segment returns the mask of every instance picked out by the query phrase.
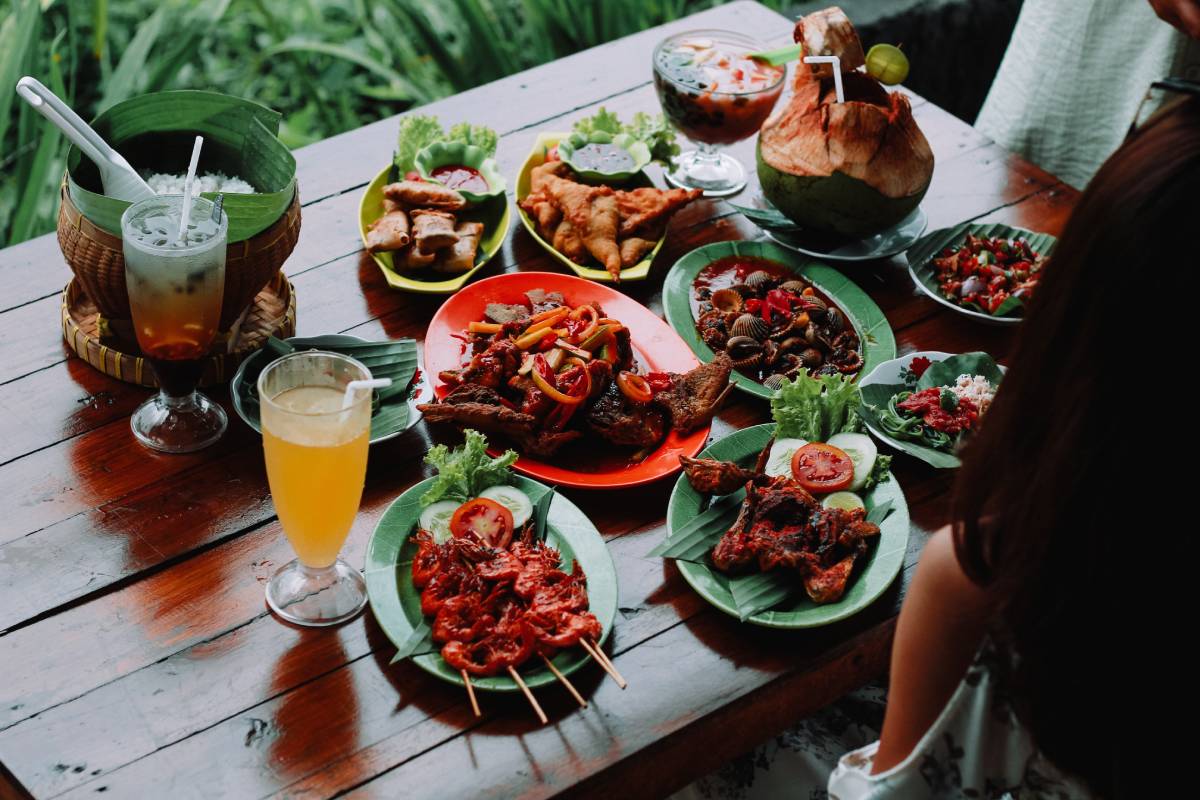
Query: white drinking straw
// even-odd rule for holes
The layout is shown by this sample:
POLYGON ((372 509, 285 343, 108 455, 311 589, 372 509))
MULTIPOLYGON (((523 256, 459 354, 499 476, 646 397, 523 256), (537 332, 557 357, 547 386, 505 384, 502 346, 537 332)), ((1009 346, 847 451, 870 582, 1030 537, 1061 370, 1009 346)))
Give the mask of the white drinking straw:
POLYGON ((844 95, 839 57, 830 55, 831 56, 811 56, 802 58, 803 62, 811 64, 831 64, 833 67, 833 73, 835 85, 836 99, 838 103, 844 103, 844 95))
POLYGON ((191 209, 195 175, 197 170, 198 162, 203 141, 203 137, 198 135, 195 140, 188 169, 186 175, 179 233, 179 242, 185 242, 186 231, 191 209))
POLYGON ((342 410, 347 410, 353 405, 355 393, 360 389, 368 389, 383 388, 391 385, 393 381, 389 378, 378 378, 380 379, 357 380, 349 382, 346 387, 343 399, 342 410))

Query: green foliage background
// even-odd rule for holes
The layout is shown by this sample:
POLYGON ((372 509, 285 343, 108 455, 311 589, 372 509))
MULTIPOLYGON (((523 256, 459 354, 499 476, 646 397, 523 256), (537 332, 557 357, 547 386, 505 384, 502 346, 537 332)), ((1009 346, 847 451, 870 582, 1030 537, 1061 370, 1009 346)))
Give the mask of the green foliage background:
POLYGON ((112 104, 137 94, 175 88, 208 88, 257 100, 286 115, 280 138, 293 149, 436 99, 714 5, 721 0, 0 0, 0 248, 52 230, 67 142, 14 94, 13 86, 22 74, 37 76, 87 120, 112 104))

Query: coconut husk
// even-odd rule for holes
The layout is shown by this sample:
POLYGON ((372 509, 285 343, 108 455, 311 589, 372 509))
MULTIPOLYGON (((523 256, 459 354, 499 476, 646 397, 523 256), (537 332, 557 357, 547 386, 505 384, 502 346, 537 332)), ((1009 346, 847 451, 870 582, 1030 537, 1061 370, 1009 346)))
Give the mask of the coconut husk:
MULTIPOLYGON (((803 45, 805 56, 836 56, 840 59, 843 72, 850 72, 866 64, 864 51, 856 29, 840 7, 833 6, 802 17, 797 21, 794 31, 794 41, 803 45)), ((813 75, 820 77, 832 77, 833 66, 829 64, 808 64, 813 75)))
POLYGON ((773 168, 797 176, 830 176, 836 171, 863 182, 888 198, 901 198, 924 192, 930 181, 934 165, 932 150, 913 117, 910 101, 903 93, 886 91, 879 82, 864 73, 845 69, 863 54, 856 32, 839 9, 833 8, 801 18, 795 33, 810 48, 842 57, 845 103, 837 103, 833 79, 802 69, 796 70, 794 92, 788 103, 776 109, 763 125, 760 134, 760 157, 773 168))

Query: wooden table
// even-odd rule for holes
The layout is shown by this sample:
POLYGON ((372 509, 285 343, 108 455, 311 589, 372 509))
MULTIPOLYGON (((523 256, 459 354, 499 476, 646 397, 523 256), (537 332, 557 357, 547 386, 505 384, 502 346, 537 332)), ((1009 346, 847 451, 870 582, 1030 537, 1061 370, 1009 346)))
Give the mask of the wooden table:
MULTIPOLYGON (((673 564, 644 555, 664 536, 663 514, 673 480, 621 493, 567 491, 604 533, 620 573, 620 601, 611 652, 631 686, 623 693, 596 668, 575 678, 592 703, 582 712, 559 688, 540 692, 552 724, 540 728, 521 698, 484 697, 485 718, 473 719, 464 694, 407 663, 387 666, 394 650, 369 613, 335 630, 299 630, 278 622, 265 608, 262 584, 292 555, 269 502, 259 438, 233 415, 225 439, 202 454, 165 457, 136 444, 127 418, 148 392, 105 377, 65 350, 59 331, 60 291, 70 276, 52 235, 0 251, 0 669, 0 796, 284 796, 589 797, 656 796, 680 786, 885 671, 895 615, 927 533, 945 522, 951 477, 901 455, 894 466, 912 509, 913 533, 902 576, 881 599, 855 618, 823 629, 786 633, 746 626, 706 605, 683 581, 673 564)), ((286 268, 299 296, 299 333, 419 338, 442 298, 392 292, 360 248, 356 209, 362 188, 390 157, 397 122, 391 118, 297 151, 304 231, 286 268)), ((622 114, 659 110, 650 81, 650 50, 668 32, 700 27, 735 28, 780 45, 789 40, 792 23, 752 2, 724 6, 440 101, 423 110, 450 122, 470 119, 501 131, 498 159, 512 177, 538 131, 561 129, 602 105, 622 114)), ((1059 232, 1076 192, 923 99, 913 97, 917 118, 934 149, 938 165, 925 205, 933 229, 972 218, 1059 232)), ((1008 330, 974 324, 919 295, 898 258, 844 268, 884 309, 902 351, 985 349, 1002 358, 1013 341, 1008 330)), ((359 565, 373 527, 393 497, 427 474, 420 458, 432 441, 455 441, 454 433, 422 425, 373 450, 362 508, 343 554, 359 565)), ((762 236, 724 202, 702 201, 679 214, 650 280, 621 288, 659 313, 661 277, 678 257, 704 242, 762 236)), ((517 224, 488 275, 517 269, 562 271, 517 224)), ((737 394, 715 424, 713 438, 766 420, 765 403, 737 394)), ((752 142, 735 151, 752 164, 752 142)))

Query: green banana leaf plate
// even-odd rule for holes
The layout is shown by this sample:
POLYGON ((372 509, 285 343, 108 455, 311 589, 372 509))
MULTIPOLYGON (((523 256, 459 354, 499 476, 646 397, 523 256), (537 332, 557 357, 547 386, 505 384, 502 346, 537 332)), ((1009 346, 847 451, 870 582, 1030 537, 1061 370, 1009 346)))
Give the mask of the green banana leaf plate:
POLYGON ((997 237, 1007 239, 1025 239, 1034 251, 1045 256, 1051 256, 1057 241, 1054 235, 1039 233, 998 223, 992 224, 963 223, 957 226, 932 232, 913 245, 906 254, 910 274, 915 284, 933 300, 961 314, 984 323, 998 325, 1018 325, 1023 317, 1024 305, 1019 298, 1011 298, 1012 302, 1006 302, 993 314, 974 306, 966 306, 945 297, 941 294, 931 260, 948 247, 953 247, 963 243, 968 234, 983 237, 997 237))
MULTIPOLYGON (((910 520, 904 493, 893 475, 862 496, 868 510, 891 503, 891 510, 881 524, 881 535, 866 558, 865 566, 857 566, 843 597, 838 602, 820 605, 814 604, 800 588, 776 607, 749 615, 744 621, 766 627, 780 629, 800 629, 822 626, 845 619, 866 608, 890 586, 903 565, 909 534, 910 520)), ((697 561, 675 560, 686 581, 707 601, 725 613, 741 619, 730 577, 714 569, 706 557, 697 561)), ((775 424, 768 423, 740 430, 714 443, 698 457, 732 461, 751 469, 759 454, 774 434, 775 424)), ((681 475, 672 491, 667 511, 667 539, 704 511, 707 497, 694 490, 685 475, 681 475)))
MULTIPOLYGON (((373 377, 389 377, 394 380, 393 386, 376 392, 372 415, 370 444, 374 444, 397 437, 416 424, 423 417, 417 406, 434 400, 433 384, 425 378, 420 350, 413 340, 395 340, 387 342, 372 342, 353 335, 333 334, 317 337, 293 337, 284 341, 296 350, 319 349, 341 353, 357 359, 371 370, 373 377)), ((230 393, 234 409, 246 424, 261 434, 260 414, 256 388, 257 377, 268 364, 280 355, 269 344, 243 361, 231 380, 230 393)))
MULTIPOLYGON (((714 261, 732 256, 766 259, 781 264, 812 283, 842 310, 860 338, 864 363, 859 375, 865 375, 877 365, 896 356, 895 338, 883 312, 865 292, 839 271, 775 244, 755 241, 726 241, 700 246, 678 260, 665 277, 663 289, 663 305, 666 318, 673 329, 680 335, 701 361, 708 363, 714 358, 714 351, 700 338, 691 306, 691 295, 694 282, 701 271, 714 261)), ((731 378, 740 390, 764 399, 771 399, 773 390, 735 370, 731 378)))
MULTIPOLYGON (((520 219, 531 236, 556 260, 583 278, 601 282, 613 282, 613 277, 603 268, 577 264, 558 251, 538 233, 536 222, 518 205, 530 194, 532 169, 545 163, 547 151, 572 134, 563 132, 539 134, 529 156, 522 166, 516 181, 516 198, 520 219)), ((665 242, 667 234, 665 231, 653 249, 639 262, 620 271, 620 282, 644 280, 648 277, 652 263, 665 242)), ((643 170, 629 180, 628 186, 632 188, 654 186, 652 181, 643 170)))
MULTIPOLYGON (((416 548, 412 538, 421 509, 420 498, 435 480, 430 478, 413 486, 397 498, 385 512, 375 529, 367 548, 365 574, 370 605, 377 620, 391 641, 403 652, 412 652, 411 658, 418 667, 447 682, 463 686, 461 675, 443 660, 435 645, 429 643, 413 648, 412 641, 429 622, 420 611, 420 593, 411 581, 411 564, 416 548)), ((586 573, 590 609, 604 628, 600 644, 610 635, 617 608, 617 579, 615 566, 600 533, 581 510, 561 494, 555 494, 550 503, 546 528, 546 542, 560 551, 565 570, 569 571, 573 563, 578 562, 586 573)), ((581 647, 560 651, 551 661, 566 676, 587 664, 589 657, 581 647)), ((554 683, 558 680, 539 660, 535 669, 532 662, 522 670, 522 678, 531 689, 554 683)), ((475 689, 504 692, 521 691, 508 675, 471 678, 475 689)), ((509 483, 528 494, 536 507, 543 495, 551 490, 545 485, 514 473, 509 483)))
POLYGON ((983 374, 996 388, 1003 378, 1006 368, 998 364, 986 353, 979 352, 956 355, 939 351, 923 351, 909 354, 881 364, 860 380, 861 402, 859 411, 864 423, 874 436, 897 450, 908 454, 940 469, 952 469, 961 466, 961 461, 955 453, 934 448, 918 442, 896 438, 885 433, 880 422, 880 409, 885 409, 891 398, 901 391, 910 391, 946 385, 960 374, 983 374), (905 375, 909 374, 912 361, 919 356, 929 359, 932 363, 918 381, 905 383, 905 375))
MULTIPOLYGON (((458 214, 459 220, 482 222, 485 226, 473 268, 465 272, 447 275, 444 279, 423 279, 395 271, 391 252, 371 253, 390 287, 407 291, 426 294, 452 294, 463 286, 499 252, 507 235, 512 220, 506 195, 500 194, 458 214)), ((389 165, 378 174, 367 187, 361 199, 359 210, 360 234, 365 248, 368 226, 383 214, 383 188, 394 179, 393 166, 389 165)))

